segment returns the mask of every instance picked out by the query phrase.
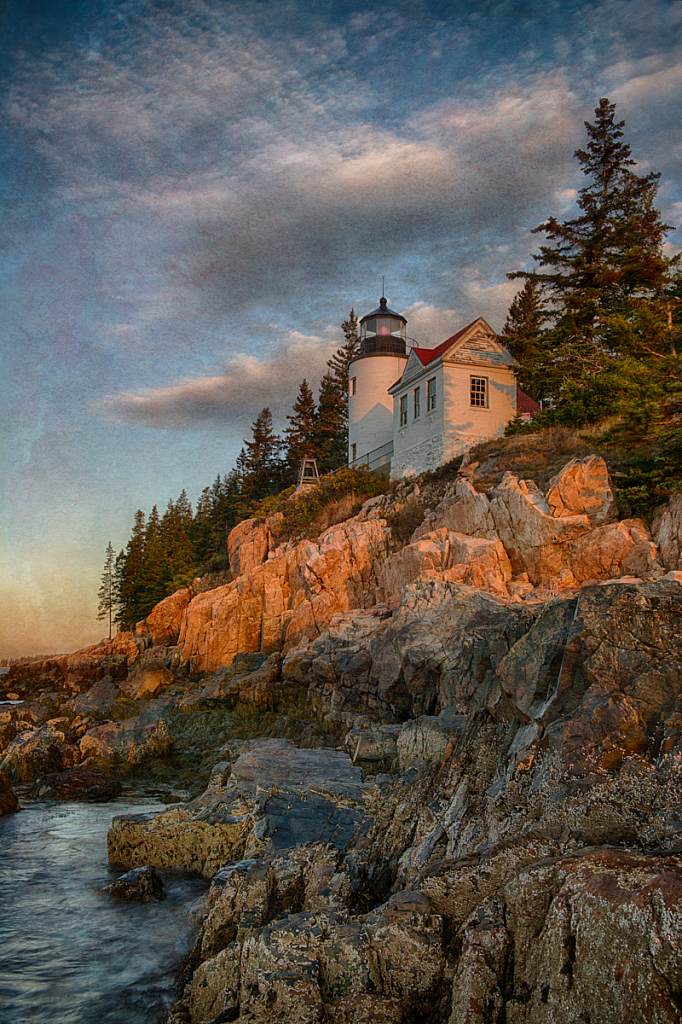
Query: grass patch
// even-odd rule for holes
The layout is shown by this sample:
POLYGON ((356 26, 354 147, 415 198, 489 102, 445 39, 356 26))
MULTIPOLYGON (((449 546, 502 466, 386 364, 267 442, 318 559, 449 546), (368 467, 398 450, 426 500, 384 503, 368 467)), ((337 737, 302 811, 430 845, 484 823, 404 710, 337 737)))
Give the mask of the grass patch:
POLYGON ((275 528, 278 539, 283 540, 303 536, 313 539, 329 527, 345 520, 358 512, 365 501, 385 491, 388 482, 365 469, 344 468, 333 474, 329 474, 321 478, 319 487, 294 498, 295 488, 291 487, 276 496, 265 499, 249 511, 253 517, 262 519, 280 513, 281 517, 275 528))

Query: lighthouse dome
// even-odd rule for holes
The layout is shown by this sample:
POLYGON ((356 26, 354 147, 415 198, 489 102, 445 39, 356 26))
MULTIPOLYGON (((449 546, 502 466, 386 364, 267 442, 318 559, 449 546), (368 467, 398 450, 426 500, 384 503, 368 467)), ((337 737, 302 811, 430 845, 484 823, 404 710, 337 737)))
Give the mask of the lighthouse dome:
POLYGON ((378 308, 362 317, 360 321, 360 356, 379 354, 383 353, 397 355, 406 355, 406 319, 401 315, 388 308, 386 298, 382 297, 378 308))

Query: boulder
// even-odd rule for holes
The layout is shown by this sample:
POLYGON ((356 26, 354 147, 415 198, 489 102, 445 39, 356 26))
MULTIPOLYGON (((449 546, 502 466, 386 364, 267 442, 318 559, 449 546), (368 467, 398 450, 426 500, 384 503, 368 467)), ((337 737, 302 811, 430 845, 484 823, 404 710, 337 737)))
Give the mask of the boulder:
POLYGON ((363 784, 361 768, 353 766, 347 754, 327 748, 301 750, 288 741, 260 739, 238 757, 225 784, 206 791, 199 799, 156 815, 131 815, 115 818, 108 836, 110 861, 129 867, 149 863, 156 867, 194 870, 209 878, 226 862, 284 852, 301 843, 331 844, 334 849, 344 849, 357 834, 371 825, 366 804, 373 787, 363 784))
POLYGON ((150 633, 154 645, 171 646, 176 644, 179 636, 183 614, 194 594, 191 588, 184 588, 175 592, 157 604, 152 610, 145 620, 137 624, 136 633, 150 633))
POLYGON ((656 546, 651 540, 646 526, 642 520, 632 519, 613 523, 599 527, 581 536, 571 544, 568 553, 568 562, 574 578, 578 583, 594 580, 604 580, 627 576, 644 577, 664 574, 664 569, 659 561, 656 546))
POLYGON ((404 771, 411 767, 427 765, 441 764, 453 747, 461 733, 466 720, 466 716, 454 714, 450 709, 446 709, 437 716, 424 716, 408 721, 403 725, 397 738, 397 748, 400 770, 404 771))
POLYGON ((434 511, 427 516, 423 524, 414 531, 410 542, 415 542, 428 533, 441 528, 471 537, 487 538, 493 540, 498 539, 495 522, 490 507, 490 502, 486 495, 476 490, 470 480, 460 476, 452 489, 448 490, 434 511))
POLYGON ((66 703, 66 708, 78 715, 103 718, 108 716, 112 706, 120 696, 121 690, 117 682, 111 676, 106 675, 84 692, 70 698, 66 703))
POLYGON ((370 729, 362 729, 358 728, 349 730, 344 740, 344 747, 354 763, 366 767, 383 767, 389 770, 397 756, 397 736, 400 731, 400 725, 379 725, 370 729))
POLYGON ((114 800, 121 794, 122 788, 120 781, 105 773, 78 767, 66 772, 52 773, 37 779, 33 786, 33 795, 39 799, 50 799, 60 801, 78 801, 92 803, 108 802, 114 800))
POLYGON ((448 579, 507 597, 506 583, 511 580, 512 572, 508 557, 499 539, 490 539, 466 536, 443 528, 424 534, 419 540, 406 546, 385 560, 379 573, 379 592, 389 605, 397 603, 404 587, 418 579, 422 574, 432 571, 443 573, 443 578, 448 579))
POLYGON ((150 716, 142 715, 119 722, 109 722, 89 730, 84 734, 79 743, 81 758, 95 757, 104 760, 121 760, 130 764, 138 765, 154 757, 168 756, 174 743, 164 720, 150 716))
POLYGON ((36 729, 19 733, 6 749, 0 764, 0 771, 10 779, 19 782, 30 782, 41 776, 51 772, 60 771, 73 767, 79 760, 78 750, 66 742, 65 732, 49 722, 36 729))
POLYGON ((618 509, 612 490, 606 463, 600 456, 591 455, 581 459, 573 459, 563 468, 559 474, 551 479, 547 497, 547 501, 551 514, 556 518, 564 518, 576 515, 587 515, 592 524, 600 525, 617 519, 618 509))
POLYGON ((514 573, 526 572, 534 586, 557 576, 562 569, 571 567, 568 549, 577 538, 591 530, 592 525, 587 515, 583 514, 554 518, 542 493, 532 481, 520 481, 508 471, 494 491, 490 506, 496 529, 510 560, 514 573))
POLYGON ((172 673, 163 664, 147 664, 137 672, 127 683, 122 686, 122 691, 132 699, 143 700, 154 696, 169 686, 174 680, 172 673))
POLYGON ((19 804, 9 779, 0 771, 0 816, 10 813, 17 813, 20 809, 19 804))
POLYGON ((130 871, 103 888, 102 891, 121 901, 149 902, 153 900, 159 900, 164 897, 163 884, 155 870, 149 864, 130 871))

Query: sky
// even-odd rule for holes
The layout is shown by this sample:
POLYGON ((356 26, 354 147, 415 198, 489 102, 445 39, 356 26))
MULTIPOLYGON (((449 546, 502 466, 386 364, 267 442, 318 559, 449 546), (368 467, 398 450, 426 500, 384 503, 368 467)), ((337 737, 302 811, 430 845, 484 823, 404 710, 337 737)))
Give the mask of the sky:
MULTIPOLYGON (((659 0, 478 0, 392 0, 4 0, 0 6, 0 354, 2 365, 0 556, 0 658, 75 650, 102 638, 105 626, 95 615, 106 546, 125 547, 136 509, 164 508, 185 489, 192 502, 218 476, 230 471, 259 411, 268 404, 281 430, 304 377, 316 389, 328 359, 343 340, 340 325, 353 307, 359 316, 377 307, 383 275, 389 305, 408 318, 408 334, 424 347, 435 346, 478 315, 500 330, 519 283, 507 280, 508 272, 529 268, 542 238, 530 232, 550 215, 571 217, 582 176, 573 152, 585 143, 585 125, 603 95, 615 102, 640 172, 661 171, 658 205, 669 225, 682 225, 681 48, 682 3, 659 0)), ((668 251, 682 248, 682 231, 672 231, 668 251)))

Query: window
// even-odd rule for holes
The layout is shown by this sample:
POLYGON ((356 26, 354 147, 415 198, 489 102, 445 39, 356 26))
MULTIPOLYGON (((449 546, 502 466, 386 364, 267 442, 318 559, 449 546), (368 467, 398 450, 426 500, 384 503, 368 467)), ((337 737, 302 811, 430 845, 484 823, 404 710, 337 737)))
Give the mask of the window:
POLYGON ((351 464, 355 463, 356 459, 356 443, 350 445, 350 460, 351 464))
POLYGON ((416 421, 420 416, 420 388, 416 387, 413 391, 413 417, 416 421))
POLYGON ((350 379, 350 395, 352 396, 356 394, 356 377, 354 377, 350 379))
POLYGON ((400 426, 402 427, 407 424, 407 395, 400 397, 400 426))
POLYGON ((427 382, 427 412, 434 410, 436 406, 436 378, 433 378, 427 382))
POLYGON ((474 407, 485 408, 488 404, 488 390, 487 386, 488 382, 487 378, 471 377, 470 396, 470 404, 474 407))

